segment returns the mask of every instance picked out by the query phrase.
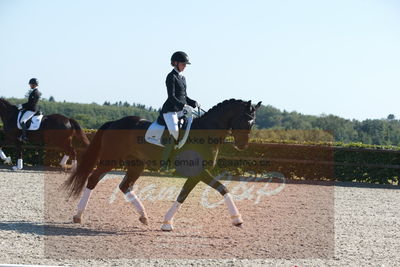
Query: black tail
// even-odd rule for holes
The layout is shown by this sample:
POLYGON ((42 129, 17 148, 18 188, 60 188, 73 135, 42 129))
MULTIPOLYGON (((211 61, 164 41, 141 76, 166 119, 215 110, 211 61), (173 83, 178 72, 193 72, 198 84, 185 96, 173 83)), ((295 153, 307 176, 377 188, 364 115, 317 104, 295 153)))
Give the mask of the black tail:
POLYGON ((77 168, 70 176, 64 185, 66 190, 69 192, 69 196, 78 197, 80 193, 84 187, 87 181, 89 176, 96 165, 101 147, 101 142, 104 131, 102 130, 106 130, 112 122, 108 122, 103 124, 96 133, 92 141, 83 155, 82 159, 79 162, 77 168))
POLYGON ((90 142, 86 135, 77 121, 71 118, 69 120, 71 124, 73 129, 74 129, 74 136, 81 140, 83 144, 87 147, 89 146, 90 142))

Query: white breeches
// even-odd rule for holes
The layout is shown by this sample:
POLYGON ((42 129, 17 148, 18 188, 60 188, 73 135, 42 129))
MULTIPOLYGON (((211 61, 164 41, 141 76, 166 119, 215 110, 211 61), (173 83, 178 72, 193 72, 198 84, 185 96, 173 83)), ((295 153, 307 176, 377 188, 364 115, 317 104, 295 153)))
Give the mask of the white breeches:
POLYGON ((36 112, 28 110, 23 114, 23 115, 21 119, 20 118, 20 123, 26 123, 36 112))
POLYGON ((179 127, 178 123, 179 121, 179 117, 183 115, 183 112, 181 111, 177 111, 179 112, 168 112, 163 114, 163 117, 164 119, 170 134, 173 136, 175 140, 178 140, 179 134, 179 127))

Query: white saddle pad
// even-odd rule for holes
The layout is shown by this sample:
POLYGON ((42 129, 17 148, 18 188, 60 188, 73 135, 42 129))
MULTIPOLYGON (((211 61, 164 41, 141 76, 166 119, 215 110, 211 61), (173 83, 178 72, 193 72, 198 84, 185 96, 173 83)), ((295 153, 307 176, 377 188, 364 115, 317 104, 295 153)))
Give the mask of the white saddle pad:
MULTIPOLYGON (((149 143, 160 146, 165 147, 161 142, 161 139, 164 131, 166 127, 157 123, 157 120, 151 124, 146 132, 145 136, 145 140, 149 143)), ((187 126, 182 137, 177 145, 175 145, 175 149, 179 149, 185 144, 189 134, 193 120, 193 117, 189 117, 187 126)))
POLYGON ((151 124, 146 132, 145 136, 145 140, 149 143, 161 146, 165 147, 161 143, 161 138, 165 129, 165 126, 158 124, 156 119, 156 121, 151 124))
MULTIPOLYGON (((30 117, 32 122, 27 130, 38 130, 40 127, 41 122, 43 117, 43 115, 32 116, 37 112, 30 111, 26 111, 24 114, 23 119, 26 120, 30 119, 30 117)), ((22 129, 21 124, 20 126, 21 115, 22 111, 20 111, 18 115, 17 121, 17 125, 18 129, 22 129)))

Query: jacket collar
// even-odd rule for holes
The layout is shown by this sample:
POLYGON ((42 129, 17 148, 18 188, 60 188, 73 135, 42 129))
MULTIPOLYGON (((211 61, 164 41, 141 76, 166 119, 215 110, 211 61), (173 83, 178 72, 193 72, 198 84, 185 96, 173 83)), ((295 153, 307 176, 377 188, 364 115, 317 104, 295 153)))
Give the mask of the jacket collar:
POLYGON ((184 76, 180 73, 182 72, 180 72, 175 68, 172 70, 175 71, 179 76, 180 77, 184 76))

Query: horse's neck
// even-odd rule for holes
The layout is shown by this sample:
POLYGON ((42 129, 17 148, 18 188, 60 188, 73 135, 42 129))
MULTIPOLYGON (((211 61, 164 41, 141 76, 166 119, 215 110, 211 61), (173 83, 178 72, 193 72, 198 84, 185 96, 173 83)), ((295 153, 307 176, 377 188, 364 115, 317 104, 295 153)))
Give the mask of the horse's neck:
POLYGON ((205 131, 203 135, 212 137, 216 140, 224 140, 228 136, 231 126, 232 114, 232 110, 229 106, 227 107, 221 107, 221 109, 208 114, 203 115, 203 117, 197 118, 194 120, 194 124, 192 128, 201 131, 205 131))
POLYGON ((3 122, 4 124, 5 122, 6 114, 7 106, 3 100, 1 98, 0 100, 0 115, 1 119, 3 122))
POLYGON ((4 124, 5 124, 8 117, 11 116, 13 109, 13 105, 10 104, 1 99, 0 100, 0 116, 4 124))
POLYGON ((226 107, 221 107, 220 109, 207 114, 207 113, 203 115, 203 117, 198 118, 198 123, 196 123, 196 127, 201 128, 219 130, 223 131, 224 130, 229 131, 231 127, 231 123, 233 115, 232 112, 232 108, 229 106, 224 106, 226 107))

